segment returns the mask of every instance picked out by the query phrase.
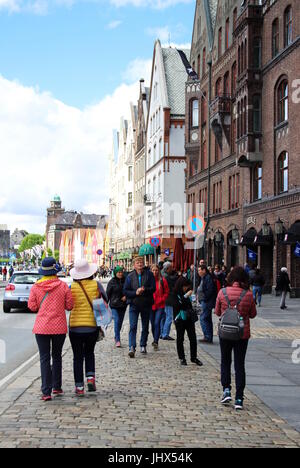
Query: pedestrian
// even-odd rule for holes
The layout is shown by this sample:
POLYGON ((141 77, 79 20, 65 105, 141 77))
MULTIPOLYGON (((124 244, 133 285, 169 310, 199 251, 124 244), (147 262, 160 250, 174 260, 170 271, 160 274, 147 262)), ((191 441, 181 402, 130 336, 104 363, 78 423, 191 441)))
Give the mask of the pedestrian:
POLYGON ((201 305, 202 311, 200 318, 200 322, 204 337, 200 342, 204 344, 213 344, 213 330, 212 311, 216 304, 217 290, 213 279, 206 266, 201 266, 198 271, 201 281, 200 285, 197 292, 198 296, 198 300, 201 305))
POLYGON ((287 309, 286 302, 286 300, 287 294, 291 292, 290 284, 290 279, 288 274, 288 270, 285 266, 281 270, 281 271, 277 280, 276 291, 281 293, 281 299, 280 306, 281 310, 283 310, 287 309))
POLYGON ((256 306, 258 302, 259 307, 261 307, 262 299, 263 288, 265 284, 265 279, 261 272, 259 268, 258 267, 255 271, 255 275, 253 277, 250 281, 251 284, 253 288, 253 295, 254 299, 256 306))
POLYGON ((225 275, 218 264, 216 265, 212 275, 215 282, 217 289, 218 294, 219 292, 225 285, 226 276, 225 275))
POLYGON ((95 349, 99 334, 93 308, 93 301, 101 297, 107 302, 109 302, 101 284, 94 280, 95 275, 97 271, 97 264, 90 264, 85 260, 77 260, 70 272, 70 276, 74 279, 71 288, 72 294, 74 301, 74 307, 70 315, 69 330, 69 336, 73 351, 74 359, 73 366, 75 385, 75 393, 79 396, 84 396, 85 392, 83 365, 85 361, 85 372, 87 380, 88 392, 96 392, 95 349))
POLYGON ((114 269, 114 277, 110 281, 107 286, 106 292, 112 311, 114 322, 114 326, 115 342, 116 348, 121 348, 121 338, 120 336, 126 312, 127 306, 127 300, 125 295, 123 291, 125 283, 124 268, 119 266, 114 269))
POLYGON ((7 268, 5 265, 2 271, 3 279, 4 282, 6 282, 7 278, 7 268))
POLYGON ((42 400, 47 402, 52 400, 52 395, 59 396, 63 394, 62 385, 62 351, 68 330, 65 310, 70 311, 73 309, 74 303, 71 292, 67 284, 61 281, 57 277, 58 271, 56 265, 55 258, 49 257, 43 260, 39 273, 44 276, 32 287, 29 298, 28 307, 32 312, 37 312, 33 333, 35 334, 40 356, 42 387, 42 400), (51 353, 52 355, 52 367, 51 364, 51 353))
POLYGON ((129 343, 129 358, 135 358, 136 348, 136 339, 138 322, 139 316, 141 316, 142 326, 142 331, 140 343, 141 351, 143 355, 147 355, 147 346, 149 331, 150 315, 154 301, 153 296, 156 290, 156 285, 154 277, 151 271, 144 266, 144 257, 137 257, 134 262, 134 270, 127 276, 124 287, 124 293, 130 306, 129 317, 130 322, 129 343))
POLYGON ((153 265, 151 270, 154 276, 156 284, 156 290, 154 294, 154 305, 153 303, 150 319, 152 327, 152 332, 154 340, 153 345, 155 351, 159 350, 158 349, 159 340, 161 333, 162 323, 164 318, 165 312, 166 301, 169 295, 169 288, 166 278, 162 277, 161 272, 158 265, 153 265))
POLYGON ((12 265, 11 265, 9 269, 9 278, 11 279, 14 273, 14 269, 12 265))
POLYGON ((175 301, 174 308, 174 318, 177 335, 177 352, 182 366, 187 366, 184 348, 184 344, 185 332, 187 332, 190 343, 190 352, 191 362, 201 367, 204 364, 197 358, 197 341, 194 314, 190 298, 193 294, 193 285, 190 280, 184 277, 180 277, 176 283, 174 290, 175 301))
POLYGON ((221 379, 224 393, 222 398, 221 403, 225 405, 229 404, 232 400, 231 393, 231 374, 232 352, 234 352, 234 359, 236 382, 236 387, 235 410, 243 410, 244 392, 246 385, 246 377, 245 364, 246 356, 249 340, 251 336, 250 329, 250 319, 254 319, 257 314, 256 308, 252 293, 249 289, 249 279, 245 270, 241 267, 235 267, 228 277, 228 287, 219 292, 217 300, 215 312, 219 318, 227 311, 229 307, 236 307, 243 320, 244 329, 243 338, 236 341, 226 340, 220 338, 221 356, 221 379))
POLYGON ((166 280, 168 284, 169 290, 169 294, 166 300, 165 309, 165 317, 163 321, 163 325, 161 334, 164 341, 176 341, 170 336, 172 324, 174 319, 174 310, 173 310, 175 303, 174 289, 177 281, 179 279, 179 275, 174 271, 171 262, 166 262, 164 265, 162 275, 166 280))

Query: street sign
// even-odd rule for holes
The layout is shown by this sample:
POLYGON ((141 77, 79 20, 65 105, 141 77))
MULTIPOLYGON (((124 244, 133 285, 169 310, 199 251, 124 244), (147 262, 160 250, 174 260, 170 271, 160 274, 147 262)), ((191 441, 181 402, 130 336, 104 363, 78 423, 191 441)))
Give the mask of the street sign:
POLYGON ((205 230, 205 221, 203 217, 199 216, 193 216, 191 217, 190 217, 187 224, 187 228, 190 233, 194 236, 204 234, 205 230))
POLYGON ((104 253, 103 252, 100 248, 97 252, 97 255, 100 256, 104 253))
POLYGON ((167 257, 170 256, 170 249, 166 249, 164 252, 164 253, 167 257))
POLYGON ((150 239, 150 243, 152 247, 157 248, 161 245, 161 239, 158 237, 154 237, 150 239))

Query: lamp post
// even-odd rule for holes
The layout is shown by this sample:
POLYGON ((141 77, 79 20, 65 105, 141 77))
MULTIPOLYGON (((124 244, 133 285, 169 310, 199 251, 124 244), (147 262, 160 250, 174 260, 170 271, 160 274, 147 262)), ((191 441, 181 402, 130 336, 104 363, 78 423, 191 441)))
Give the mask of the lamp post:
POLYGON ((266 221, 268 220, 266 220, 262 227, 262 233, 264 237, 270 236, 271 231, 270 226, 270 224, 266 221))
POLYGON ((284 224, 283 222, 279 217, 277 221, 275 224, 275 233, 277 236, 281 236, 284 232, 284 224))

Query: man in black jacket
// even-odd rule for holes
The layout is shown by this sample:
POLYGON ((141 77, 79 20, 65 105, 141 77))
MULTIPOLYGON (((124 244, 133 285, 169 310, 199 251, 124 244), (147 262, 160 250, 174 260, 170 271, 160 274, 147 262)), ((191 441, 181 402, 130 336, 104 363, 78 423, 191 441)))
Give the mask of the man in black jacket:
POLYGON ((142 354, 147 354, 147 344, 149 332, 150 315, 154 301, 153 296, 156 290, 156 283, 153 275, 144 265, 144 260, 141 256, 135 259, 134 266, 134 271, 127 276, 124 287, 124 293, 130 306, 129 317, 130 322, 129 343, 129 357, 134 359, 136 350, 136 339, 139 314, 141 315, 142 325, 142 331, 140 345, 142 354))
POLYGON ((120 335, 125 316, 126 311, 127 307, 127 299, 124 295, 123 291, 125 282, 124 269, 118 265, 114 270, 114 278, 112 278, 108 284, 106 292, 112 312, 114 320, 115 341, 117 349, 121 347, 121 340, 120 335))

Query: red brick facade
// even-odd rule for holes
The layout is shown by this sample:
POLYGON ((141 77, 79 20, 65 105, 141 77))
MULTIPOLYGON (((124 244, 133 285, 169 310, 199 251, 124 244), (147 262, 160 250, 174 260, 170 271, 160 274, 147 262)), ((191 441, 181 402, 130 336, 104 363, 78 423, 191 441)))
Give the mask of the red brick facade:
POLYGON ((257 264, 262 268, 267 280, 267 289, 271 290, 281 266, 288 266, 294 290, 300 294, 300 260, 294 254, 296 241, 300 241, 300 227, 297 223, 300 219, 300 94, 297 90, 300 86, 300 2, 296 0, 246 0, 243 5, 237 0, 219 0, 216 18, 205 9, 205 4, 216 3, 212 0, 197 3, 191 61, 200 74, 199 81, 188 82, 186 86, 186 150, 188 166, 187 171, 187 201, 192 202, 203 201, 202 191, 210 193, 209 204, 209 227, 206 253, 210 264, 223 262, 228 266, 247 263, 249 250, 257 252, 257 264), (193 102, 196 98, 199 102, 199 119, 193 119, 193 102), (211 96, 209 117, 207 100, 210 95, 210 59, 211 63, 211 96), (209 126, 211 130, 210 172, 209 167, 209 126), (238 230, 239 240, 231 238, 238 230), (203 54, 208 63, 203 66, 203 54))

